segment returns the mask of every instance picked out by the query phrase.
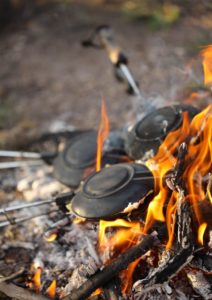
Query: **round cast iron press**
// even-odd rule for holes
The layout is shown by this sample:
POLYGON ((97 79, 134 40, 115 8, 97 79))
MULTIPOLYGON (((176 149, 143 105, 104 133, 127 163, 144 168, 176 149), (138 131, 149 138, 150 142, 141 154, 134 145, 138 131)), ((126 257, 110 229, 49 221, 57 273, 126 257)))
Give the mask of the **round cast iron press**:
MULTIPOLYGON (((97 131, 90 131, 80 134, 73 138, 63 151, 60 152, 56 158, 53 163, 54 167, 54 174, 57 179, 64 184, 73 188, 78 187, 82 179, 89 174, 94 171, 95 167, 96 156, 97 144, 97 131)), ((111 148, 108 153, 105 153, 103 157, 103 163, 115 163, 120 162, 120 156, 118 155, 114 157, 112 154, 113 151, 115 155, 117 147, 120 152, 122 147, 122 153, 124 148, 121 144, 120 139, 116 139, 117 142, 112 142, 111 148)))
POLYGON ((182 112, 187 112, 190 120, 198 113, 198 109, 192 106, 188 105, 174 105, 157 109, 153 111, 147 115, 140 121, 127 133, 125 145, 125 149, 127 153, 131 158, 136 159, 141 159, 147 151, 152 149, 155 155, 157 150, 169 132, 173 131, 180 127, 182 123, 183 119, 182 112))
POLYGON ((59 181, 68 186, 73 187, 77 187, 82 179, 84 173, 86 168, 91 167, 95 164, 96 146, 97 133, 95 131, 91 131, 79 135, 73 138, 63 151, 60 152, 56 158, 53 163, 54 167, 54 175, 59 181))
POLYGON ((154 182, 153 175, 146 166, 140 164, 130 163, 123 163, 104 168, 99 172, 93 174, 87 178, 80 190, 74 197, 71 204, 72 211, 78 216, 88 219, 93 219, 110 218, 115 215, 122 213, 127 208, 129 204, 133 204, 137 203, 149 193, 154 187, 154 182))

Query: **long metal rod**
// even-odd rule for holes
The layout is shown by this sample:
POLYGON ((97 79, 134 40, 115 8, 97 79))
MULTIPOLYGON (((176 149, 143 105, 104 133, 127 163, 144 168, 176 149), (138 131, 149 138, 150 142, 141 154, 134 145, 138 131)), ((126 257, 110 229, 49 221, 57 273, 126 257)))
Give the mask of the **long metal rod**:
POLYGON ((136 114, 141 113, 141 108, 143 112, 151 111, 154 107, 150 101, 145 97, 136 83, 128 67, 124 64, 120 64, 119 66, 122 72, 127 80, 128 83, 133 90, 138 103, 135 108, 136 110, 136 114))
MULTIPOLYGON (((136 83, 130 71, 126 65, 124 64, 120 64, 119 66, 121 70, 125 76, 129 84, 133 90, 135 94, 136 95, 142 97, 142 96, 141 92, 136 83)), ((143 98, 145 99, 144 96, 143 98)))
POLYGON ((0 228, 5 227, 9 225, 16 225, 16 224, 24 222, 32 219, 35 218, 48 215, 49 214, 53 212, 59 211, 57 210, 59 209, 50 211, 44 213, 36 214, 26 217, 12 218, 9 220, 0 222, 0 228))
POLYGON ((9 207, 3 208, 0 209, 0 214, 2 214, 4 215, 10 212, 11 212, 24 209, 26 208, 30 208, 44 205, 55 202, 59 202, 58 203, 62 200, 65 201, 73 198, 74 194, 73 192, 67 192, 65 193, 59 194, 59 195, 46 200, 41 200, 30 203, 22 204, 9 207))
POLYGON ((12 169, 24 167, 29 166, 40 166, 44 164, 44 161, 42 160, 27 160, 25 161, 12 161, 4 162, 0 162, 0 170, 8 169, 12 169))
POLYGON ((72 199, 75 193, 71 192, 67 192, 65 193, 59 194, 59 195, 46 200, 38 201, 36 201, 32 203, 23 204, 10 207, 8 207, 0 209, 0 215, 4 215, 5 216, 7 220, 5 221, 1 221, 0 224, 0 228, 3 227, 10 225, 15 225, 18 223, 24 222, 33 218, 48 214, 55 211, 59 211, 58 210, 62 204, 63 203, 72 199), (45 205, 51 203, 55 201, 58 207, 57 209, 54 209, 44 213, 36 214, 30 216, 24 217, 18 217, 12 216, 11 218, 8 214, 11 212, 14 212, 18 210, 22 210, 22 209, 45 205))
POLYGON ((0 157, 5 157, 22 158, 38 159, 42 158, 42 155, 40 153, 32 152, 18 151, 4 150, 0 150, 0 157))
POLYGON ((57 201, 55 200, 57 199, 53 198, 51 199, 50 199, 42 201, 38 201, 31 203, 23 204, 9 207, 5 208, 1 208, 0 210, 0 214, 3 214, 15 211, 20 210, 27 208, 37 207, 40 206, 48 204, 57 201))

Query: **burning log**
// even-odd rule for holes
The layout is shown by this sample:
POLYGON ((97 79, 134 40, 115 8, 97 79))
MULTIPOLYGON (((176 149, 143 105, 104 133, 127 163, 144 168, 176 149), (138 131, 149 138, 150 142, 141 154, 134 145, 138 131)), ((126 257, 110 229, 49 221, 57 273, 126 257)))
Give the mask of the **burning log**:
POLYGON ((143 293, 156 288, 164 283, 168 281, 180 271, 184 267, 191 261, 193 257, 194 245, 193 235, 191 225, 190 209, 189 204, 185 201, 183 192, 179 198, 177 213, 177 217, 176 224, 178 224, 177 237, 177 241, 173 251, 171 249, 169 252, 165 250, 162 256, 161 263, 159 267, 150 272, 148 276, 142 280, 138 281, 134 284, 134 289, 138 292, 143 293))
POLYGON ((145 253, 156 244, 156 237, 152 235, 143 236, 141 242, 127 251, 120 255, 117 259, 100 271, 95 274, 89 279, 79 288, 72 293, 61 299, 66 300, 80 300, 85 299, 93 292, 98 288, 102 286, 108 282, 122 270, 126 269, 128 265, 136 259, 141 256, 145 253))
POLYGON ((173 250, 169 250, 165 249, 158 267, 152 271, 150 271, 149 275, 145 278, 136 282, 134 285, 134 288, 138 294, 138 292, 143 293, 156 288, 161 285, 170 280, 174 276, 186 265, 191 261, 193 257, 194 247, 194 241, 192 229, 192 224, 190 204, 185 200, 184 190, 182 188, 182 178, 184 167, 184 159, 187 152, 187 148, 185 143, 182 143, 178 150, 178 159, 172 172, 171 181, 168 186, 174 190, 178 192, 177 206, 176 213, 176 219, 174 222, 173 227, 177 227, 177 231, 174 245, 173 250))

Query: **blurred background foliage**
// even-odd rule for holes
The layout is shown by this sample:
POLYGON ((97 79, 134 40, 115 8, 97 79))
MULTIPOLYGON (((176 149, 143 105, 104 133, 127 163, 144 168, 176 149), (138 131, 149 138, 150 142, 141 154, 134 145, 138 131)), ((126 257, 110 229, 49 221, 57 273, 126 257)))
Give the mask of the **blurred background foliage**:
POLYGON ((96 115, 99 107, 96 103, 99 96, 99 91, 108 98, 110 116, 115 128, 128 119, 127 113, 132 103, 122 86, 115 83, 109 66, 103 55, 94 51, 85 51, 81 46, 81 39, 86 38, 91 30, 100 24, 109 24, 117 31, 120 43, 129 55, 133 72, 138 80, 145 94, 159 101, 185 99, 192 92, 204 91, 201 78, 201 65, 199 59, 199 53, 202 46, 211 44, 212 36, 212 0, 0 0, 0 50, 1 60, 0 83, 0 145, 12 145, 16 148, 26 143, 26 136, 30 137, 49 129, 49 124, 57 118, 74 126, 89 127, 98 127, 96 115), (44 102, 47 109, 42 109, 44 102), (82 117, 86 110, 86 118, 82 117))
POLYGON ((148 23, 152 29, 158 29, 168 27, 177 22, 181 16, 190 15, 195 14, 193 15, 199 16, 212 10, 212 0, 0 0, 0 26, 5 26, 12 21, 17 21, 17 19, 25 19, 30 18, 31 14, 39 13, 39 11, 44 9, 55 3, 61 2, 68 5, 75 3, 93 6, 103 6, 107 9, 117 10, 132 20, 140 20, 148 22, 148 23))

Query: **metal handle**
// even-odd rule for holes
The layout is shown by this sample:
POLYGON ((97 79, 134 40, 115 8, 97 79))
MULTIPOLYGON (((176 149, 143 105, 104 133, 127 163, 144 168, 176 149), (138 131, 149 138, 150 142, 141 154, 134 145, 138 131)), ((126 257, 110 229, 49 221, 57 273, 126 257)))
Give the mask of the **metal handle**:
POLYGON ((32 203, 21 204, 19 205, 3 208, 0 209, 0 215, 4 215, 5 216, 7 220, 5 221, 0 222, 0 227, 3 227, 9 225, 14 225, 31 219, 42 215, 45 215, 51 212, 47 212, 29 216, 25 217, 13 217, 11 218, 7 215, 12 212, 16 212, 24 209, 36 207, 46 205, 55 202, 57 205, 59 209, 64 210, 67 202, 72 200, 74 193, 72 192, 68 192, 59 195, 55 197, 45 200, 36 201, 32 203))

